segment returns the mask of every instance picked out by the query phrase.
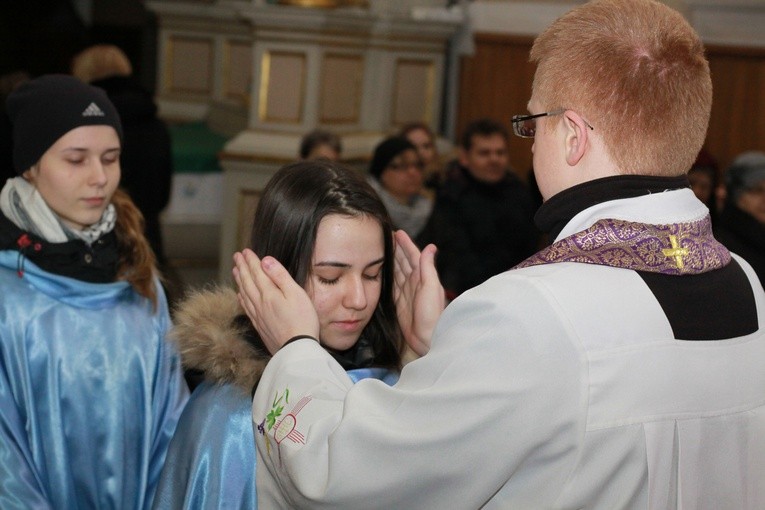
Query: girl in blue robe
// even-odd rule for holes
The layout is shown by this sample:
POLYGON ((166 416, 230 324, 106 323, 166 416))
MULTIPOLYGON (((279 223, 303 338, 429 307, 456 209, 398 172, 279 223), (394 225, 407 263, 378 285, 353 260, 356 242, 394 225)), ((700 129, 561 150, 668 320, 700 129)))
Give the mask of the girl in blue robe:
POLYGON ((14 167, 19 176, 8 180, 0 193, 0 421, 0 507, 4 509, 143 509, 151 506, 167 448, 188 395, 176 349, 164 339, 170 323, 165 296, 157 278, 153 255, 142 232, 141 215, 126 194, 119 191, 121 130, 118 114, 103 92, 67 75, 48 75, 23 84, 8 97, 7 106, 14 129, 14 167))
MULTIPOLYGON (((255 253, 277 257, 312 297, 321 323, 320 341, 348 372, 351 382, 372 377, 393 384, 398 379, 405 348, 394 299, 392 230, 390 217, 376 193, 360 176, 329 161, 305 161, 282 167, 266 186, 255 213, 250 245, 255 253)), ((183 301, 177 309, 172 337, 177 341, 185 368, 204 373, 204 381, 196 388, 180 420, 177 431, 171 443, 155 501, 155 509, 250 509, 258 507, 255 481, 256 459, 250 397, 270 356, 244 312, 232 288, 198 290, 183 301)))

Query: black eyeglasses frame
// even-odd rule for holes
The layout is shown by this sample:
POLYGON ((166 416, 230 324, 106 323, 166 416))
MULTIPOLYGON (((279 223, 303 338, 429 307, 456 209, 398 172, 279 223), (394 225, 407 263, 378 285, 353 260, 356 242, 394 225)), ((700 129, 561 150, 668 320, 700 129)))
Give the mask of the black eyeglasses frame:
MULTIPOLYGON (((563 108, 537 114, 521 115, 514 115, 511 120, 513 132, 516 136, 523 138, 534 138, 536 131, 536 119, 542 117, 559 115, 568 110, 566 108, 563 108), (524 126, 525 122, 533 120, 533 126, 531 127, 524 126)), ((590 125, 587 121, 583 121, 590 130, 594 130, 594 127, 590 125)))

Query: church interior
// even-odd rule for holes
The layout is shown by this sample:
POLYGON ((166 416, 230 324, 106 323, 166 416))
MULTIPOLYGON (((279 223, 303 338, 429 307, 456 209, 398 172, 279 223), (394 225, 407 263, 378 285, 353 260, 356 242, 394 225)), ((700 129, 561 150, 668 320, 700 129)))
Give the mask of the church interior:
MULTIPOLYGON (((534 67, 527 59, 534 37, 553 20, 581 1, 573 0, 248 0, 125 0, 101 2, 90 0, 30 0, 3 3, 0 39, 7 51, 0 52, 1 75, 22 70, 32 75, 67 71, 72 55, 89 44, 106 43, 120 46, 133 62, 135 76, 150 90, 172 135, 174 171, 170 203, 162 213, 162 229, 168 260, 186 287, 230 280, 231 254, 245 245, 252 211, 268 178, 282 165, 295 159, 301 135, 319 126, 339 134, 343 142, 342 161, 364 172, 376 143, 409 121, 425 122, 437 133, 440 152, 448 155, 462 129, 473 119, 489 116, 509 126, 512 115, 526 113, 534 67)), ((712 72, 714 99, 705 148, 723 170, 743 151, 765 149, 765 3, 755 0, 664 0, 685 15, 703 39, 712 72)), ((510 165, 524 180, 531 165, 531 142, 512 136, 509 143, 510 165)))

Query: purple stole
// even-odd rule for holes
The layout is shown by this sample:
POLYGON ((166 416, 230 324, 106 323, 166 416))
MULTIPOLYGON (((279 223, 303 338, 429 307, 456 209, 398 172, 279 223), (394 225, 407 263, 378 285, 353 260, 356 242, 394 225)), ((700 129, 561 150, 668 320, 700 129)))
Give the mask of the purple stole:
POLYGON ((512 269, 561 262, 576 262, 673 275, 699 274, 726 266, 731 260, 730 252, 712 236, 711 219, 707 216, 701 220, 677 224, 655 225, 603 218, 587 229, 562 239, 543 249, 519 264, 512 269))

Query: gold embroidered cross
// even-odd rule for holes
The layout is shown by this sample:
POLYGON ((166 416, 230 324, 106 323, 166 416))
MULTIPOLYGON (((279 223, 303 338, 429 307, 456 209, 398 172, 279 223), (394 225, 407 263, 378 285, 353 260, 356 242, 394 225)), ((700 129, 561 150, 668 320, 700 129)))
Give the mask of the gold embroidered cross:
POLYGON ((676 235, 670 235, 669 240, 672 248, 662 249, 662 253, 667 257, 673 257, 678 268, 681 269, 684 267, 683 257, 688 255, 689 253, 688 249, 680 247, 678 243, 676 235))

